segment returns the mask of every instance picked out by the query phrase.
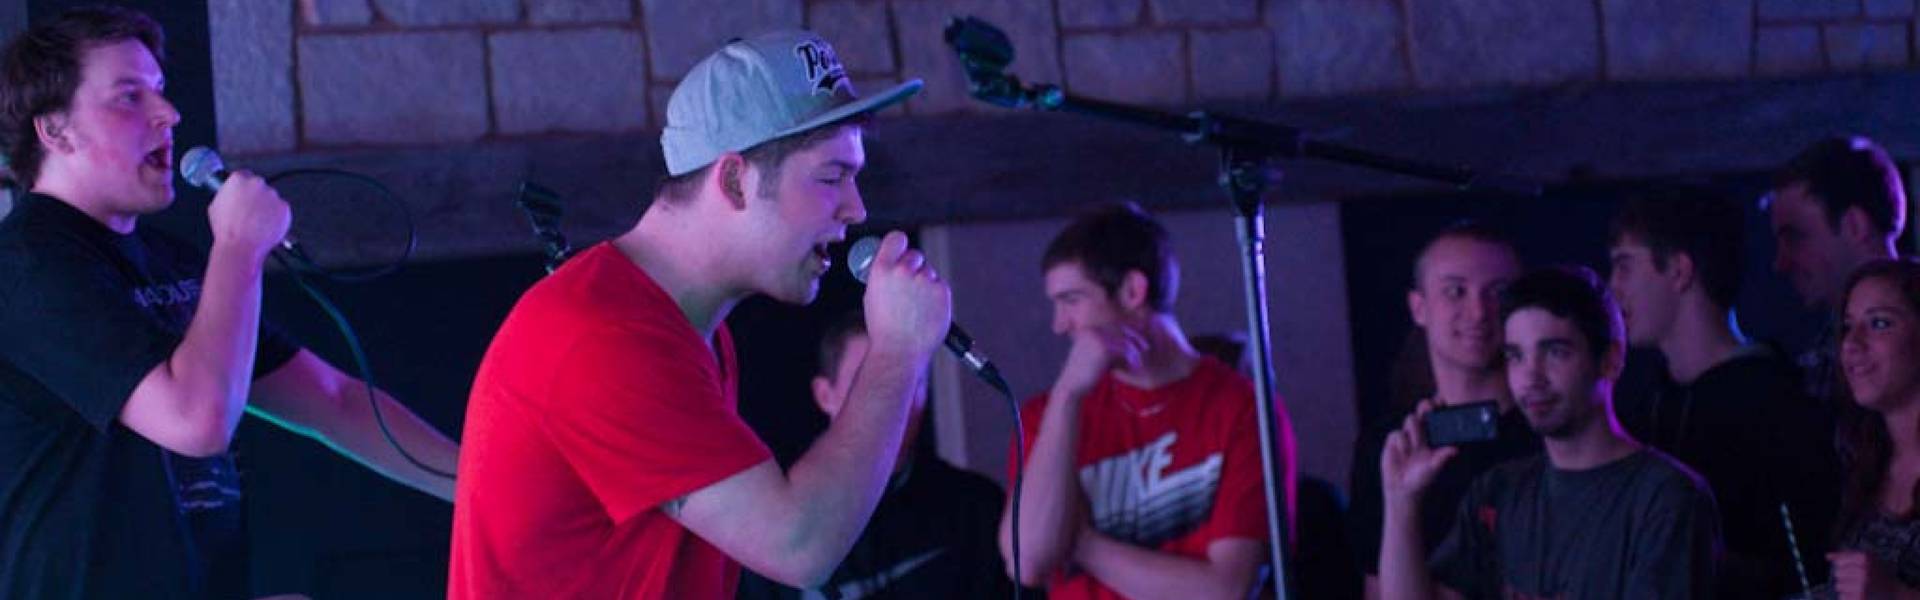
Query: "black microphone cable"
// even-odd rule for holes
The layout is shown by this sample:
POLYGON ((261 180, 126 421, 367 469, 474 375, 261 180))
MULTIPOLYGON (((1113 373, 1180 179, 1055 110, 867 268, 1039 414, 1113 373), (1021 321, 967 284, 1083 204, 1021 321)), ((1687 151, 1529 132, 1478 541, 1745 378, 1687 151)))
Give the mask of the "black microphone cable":
POLYGON ((275 260, 288 272, 290 277, 326 314, 341 334, 354 360, 367 394, 370 409, 382 434, 392 448, 414 467, 433 475, 450 480, 455 479, 455 474, 426 464, 406 449, 393 434, 385 419, 380 406, 372 368, 365 349, 352 325, 334 303, 304 277, 301 270, 288 255, 298 255, 298 250, 280 250, 273 253, 275 260))
MULTIPOLYGON (((341 334, 353 357, 368 396, 369 407, 383 436, 392 448, 407 461, 420 470, 445 479, 455 479, 455 474, 426 464, 406 449, 393 434, 380 407, 373 372, 364 347, 353 327, 336 305, 306 279, 305 274, 314 273, 332 280, 351 283, 367 282, 397 272, 410 258, 417 244, 417 230, 410 211, 384 184, 369 176, 337 169, 313 168, 286 171, 267 178, 268 185, 273 187, 300 184, 324 191, 310 194, 316 196, 357 198, 376 197, 398 209, 405 232, 404 241, 399 257, 387 265, 357 273, 335 273, 319 267, 301 245, 288 238, 271 255, 304 292, 325 312, 341 334)), ((179 174, 184 181, 216 194, 226 178, 226 168, 218 152, 203 146, 193 148, 184 153, 179 163, 179 174)))
POLYGON ((277 174, 267 180, 271 186, 293 178, 320 179, 355 184, 366 193, 382 198, 398 208, 404 217, 406 235, 402 253, 396 260, 378 268, 356 273, 334 272, 319 267, 299 244, 285 244, 271 254, 300 289, 320 307, 341 335, 349 350, 366 391, 369 407, 384 438, 401 457, 421 471, 446 479, 455 479, 454 473, 428 465, 410 452, 393 434, 380 407, 374 374, 366 350, 355 329, 333 301, 310 282, 305 275, 311 273, 331 280, 349 283, 364 283, 398 272, 409 260, 417 244, 418 234, 410 212, 383 184, 369 176, 335 169, 301 169, 277 174))
POLYGON ((1020 508, 1024 479, 1024 469, 1026 460, 1025 433, 1021 407, 1007 387, 995 386, 1008 403, 1014 424, 1015 455, 1019 458, 1015 464, 1013 488, 1013 501, 1010 507, 1010 547, 1013 564, 1013 596, 1015 600, 1021 600, 1025 586, 1022 580, 1020 556, 1020 508))
POLYGON ((327 168, 306 168, 286 171, 267 178, 268 185, 276 190, 298 190, 302 193, 290 194, 297 198, 349 199, 349 204, 375 198, 392 208, 404 232, 397 257, 383 264, 360 270, 331 270, 319 266, 303 247, 290 239, 281 246, 292 262, 281 260, 282 266, 297 267, 303 272, 317 274, 329 280, 347 283, 361 283, 375 280, 398 272, 409 262, 417 247, 418 239, 417 227, 410 209, 383 184, 373 177, 344 170, 327 168))

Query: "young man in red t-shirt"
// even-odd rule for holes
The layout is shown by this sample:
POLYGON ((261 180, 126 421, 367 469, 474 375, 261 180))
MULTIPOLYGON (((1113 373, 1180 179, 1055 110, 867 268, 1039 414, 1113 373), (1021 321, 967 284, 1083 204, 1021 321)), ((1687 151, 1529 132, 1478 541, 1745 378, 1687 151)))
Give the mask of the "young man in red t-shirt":
POLYGON ((871 268, 865 303, 871 347, 840 415, 809 452, 784 473, 736 413, 737 365, 724 317, 739 301, 758 293, 789 303, 809 303, 831 263, 825 249, 867 216, 854 178, 864 164, 861 117, 914 93, 918 80, 866 99, 857 99, 829 45, 810 33, 790 31, 734 42, 695 66, 671 96, 662 144, 670 176, 635 228, 609 242, 589 248, 527 293, 502 325, 478 373, 469 409, 455 515, 450 588, 452 598, 730 598, 742 565, 780 582, 808 588, 824 581, 848 550, 879 501, 905 430, 913 392, 951 320, 949 289, 898 232, 887 235, 871 268))
MULTIPOLYGON (((1016 533, 1007 514, 1000 524, 1002 553, 1012 562, 1011 545, 1018 534, 1022 584, 1047 586, 1050 598, 1244 598, 1257 582, 1267 530, 1254 394, 1251 383, 1232 367, 1194 351, 1172 311, 1179 275, 1164 228, 1132 205, 1122 205, 1077 219, 1052 241, 1043 259, 1046 292, 1054 307, 1053 331, 1073 338, 1072 348, 1051 391, 1026 403, 1026 434, 1031 441, 1021 498, 1021 525, 1016 533)), ((1290 514, 1294 478, 1293 442, 1284 410, 1275 415, 1290 514)))

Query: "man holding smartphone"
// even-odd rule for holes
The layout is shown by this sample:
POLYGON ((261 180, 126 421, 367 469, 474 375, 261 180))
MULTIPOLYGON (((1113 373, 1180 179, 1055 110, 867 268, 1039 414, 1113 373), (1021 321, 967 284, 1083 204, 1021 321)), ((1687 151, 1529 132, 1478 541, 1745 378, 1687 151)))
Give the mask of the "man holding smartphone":
POLYGON ((1400 429, 1415 398, 1428 397, 1441 414, 1458 415, 1458 419, 1435 418, 1473 424, 1481 438, 1460 438, 1460 455, 1437 472, 1419 507, 1419 525, 1430 552, 1452 524, 1455 509, 1474 478, 1501 462, 1539 453, 1540 443, 1513 405, 1500 356, 1499 291, 1520 274, 1520 262, 1510 242, 1496 230, 1476 222, 1461 222, 1443 229, 1430 240, 1415 261, 1407 302, 1411 316, 1425 341, 1423 364, 1429 368, 1431 384, 1385 418, 1369 426, 1357 442, 1351 476, 1352 504, 1348 514, 1349 539, 1353 540, 1356 562, 1366 574, 1366 597, 1379 598, 1378 568, 1383 512, 1379 465, 1382 450, 1389 434, 1400 429))
POLYGON ((1479 476, 1459 506, 1450 533, 1428 559, 1417 523, 1421 498, 1437 471, 1458 453, 1458 448, 1429 446, 1422 424, 1434 406, 1424 401, 1387 440, 1381 463, 1386 515, 1379 583, 1384 598, 1710 598, 1720 534, 1712 497, 1696 475, 1670 457, 1639 444, 1620 429, 1613 415, 1613 388, 1625 361, 1624 327, 1617 307, 1591 270, 1551 268, 1524 276, 1505 291, 1501 307, 1507 380, 1517 404, 1534 431, 1543 437, 1544 455, 1512 461, 1479 476))

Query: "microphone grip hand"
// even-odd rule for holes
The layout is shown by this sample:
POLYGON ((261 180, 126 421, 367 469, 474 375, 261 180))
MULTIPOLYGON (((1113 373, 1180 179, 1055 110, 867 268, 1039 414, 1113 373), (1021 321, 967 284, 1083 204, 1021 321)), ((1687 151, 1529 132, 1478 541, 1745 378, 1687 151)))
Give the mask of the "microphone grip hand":
POLYGON ((951 291, 920 252, 908 248, 906 234, 891 231, 883 239, 867 273, 867 287, 864 299, 866 310, 865 317, 870 338, 877 349, 883 347, 929 356, 934 347, 942 342, 951 322, 951 291))
POLYGON ((213 198, 208 208, 208 218, 216 247, 231 247, 261 258, 286 239, 291 220, 290 210, 286 202, 262 178, 245 171, 237 171, 229 174, 213 198))

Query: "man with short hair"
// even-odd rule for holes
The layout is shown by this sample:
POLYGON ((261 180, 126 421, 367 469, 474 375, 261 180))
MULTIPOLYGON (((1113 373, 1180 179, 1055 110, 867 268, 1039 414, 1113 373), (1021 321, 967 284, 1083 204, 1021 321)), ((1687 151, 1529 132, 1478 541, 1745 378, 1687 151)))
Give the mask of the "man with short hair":
MULTIPOLYGON (((1494 401, 1499 415, 1496 439, 1461 447, 1461 455, 1443 466, 1421 501, 1419 525, 1429 553, 1451 527, 1456 507, 1475 477, 1501 463, 1538 453, 1541 445, 1512 402, 1500 353, 1499 294, 1520 272, 1520 262, 1510 241, 1502 233, 1482 223, 1467 221, 1450 225, 1433 236, 1416 258, 1406 305, 1425 342, 1423 361, 1428 365, 1432 386, 1419 394, 1439 407, 1494 401)), ((1410 398, 1385 418, 1370 425, 1357 441, 1351 470, 1352 502, 1347 521, 1357 560, 1366 576, 1365 594, 1370 599, 1379 597, 1378 570, 1383 518, 1380 458, 1388 435, 1399 429, 1418 398, 1410 398)))
MULTIPOLYGON (((823 586, 802 591, 748 573, 743 576, 739 600, 901 598, 934 599, 1008 598, 1013 590, 996 546, 994 529, 1006 496, 990 479, 961 469, 940 458, 920 428, 926 421, 927 386, 921 385, 914 393, 915 398, 894 470, 875 514, 849 553, 823 586)), ((856 311, 831 322, 821 339, 819 370, 810 383, 814 404, 832 420, 838 418, 846 407, 851 385, 871 345, 862 316, 856 311)))
POLYGON ((1620 397, 1615 411, 1633 437, 1676 457, 1705 477, 1719 503, 1727 545, 1719 588, 1723 598, 1779 598, 1798 590, 1796 557, 1817 557, 1806 566, 1820 580, 1831 520, 1838 509, 1839 469, 1833 446, 1833 413, 1802 393, 1798 371, 1782 355, 1766 345, 1748 343, 1738 330, 1732 309, 1741 284, 1744 219, 1740 206, 1716 190, 1700 186, 1663 186, 1628 200, 1612 229, 1610 289, 1620 303, 1630 345, 1652 348, 1664 355, 1667 378, 1653 393, 1620 397), (1789 509, 1796 531, 1790 536, 1780 515, 1783 503, 1789 509), (1791 537, 1803 546, 1798 553, 1788 545, 1791 537))
POLYGON ((14 37, 0 56, 0 141, 12 170, 26 189, 0 228, 0 598, 232 598, 248 596, 248 557, 240 476, 229 448, 242 414, 249 412, 317 440, 405 485, 445 499, 453 496, 450 478, 459 448, 391 398, 342 373, 259 321, 264 260, 289 229, 289 208, 260 177, 233 172, 207 208, 213 243, 207 252, 138 225, 141 218, 173 204, 172 130, 183 118, 164 96, 163 32, 148 16, 118 7, 69 10, 14 37), (393 432, 394 444, 381 433, 379 415, 393 432), (394 445, 402 445, 422 463, 406 460, 394 445))
MULTIPOLYGON (((1053 331, 1072 339, 1072 347, 1050 392, 1027 402, 1024 414, 1030 453, 1011 459, 1026 462, 1023 496, 1010 500, 999 531, 1003 556, 1013 563, 1013 543, 1019 543, 1019 576, 1030 586, 1047 585, 1050 598, 1244 598, 1256 583, 1259 566, 1264 562, 1267 522, 1253 385, 1233 367, 1195 351, 1172 312, 1179 274, 1165 228, 1130 203, 1077 218, 1050 243, 1043 260, 1045 290, 1053 305, 1053 331), (1010 516, 1017 501, 1021 526, 1015 532, 1010 516)), ((1291 519, 1295 467, 1291 431, 1284 409, 1276 412, 1275 460, 1281 461, 1283 509, 1291 519)))
POLYGON ((1433 403, 1423 403, 1387 441, 1381 464, 1386 516, 1380 571, 1382 597, 1395 600, 1449 597, 1498 598, 1709 598, 1719 535, 1712 497, 1698 477, 1672 458, 1639 444, 1620 429, 1613 415, 1613 386, 1624 364, 1625 340, 1619 312, 1591 270, 1549 269, 1522 276, 1505 291, 1501 308, 1507 378, 1515 401, 1531 426, 1543 439, 1544 455, 1508 462, 1480 476, 1458 507, 1452 531, 1431 556, 1424 550, 1417 518, 1421 496, 1440 468, 1458 453, 1457 447, 1430 448, 1422 427, 1433 403))
POLYGON ((867 216, 855 178, 864 166, 863 116, 904 99, 921 86, 917 79, 869 98, 858 98, 828 43, 810 32, 779 32, 730 43, 696 65, 673 91, 661 140, 670 177, 632 230, 585 250, 524 294, 493 339, 473 386, 454 521, 450 591, 451 598, 723 598, 733 595, 741 566, 795 587, 819 587, 845 557, 885 490, 928 361, 951 322, 949 289, 900 232, 887 234, 869 271, 865 315, 870 345, 837 420, 792 467, 783 470, 736 412, 739 372, 725 318, 739 302, 758 293, 795 305, 811 302, 831 262, 826 249, 867 216))
MULTIPOLYGON (((1842 285, 1855 269, 1872 260, 1897 257, 1895 242, 1907 223, 1907 201, 1899 169, 1882 147, 1863 136, 1836 136, 1808 146, 1775 174, 1772 190, 1762 203, 1770 215, 1776 254, 1773 268, 1787 278, 1807 307, 1834 313, 1842 285)), ((1809 395, 1817 399, 1831 398, 1837 377, 1831 317, 1815 342, 1797 358, 1809 395)))

